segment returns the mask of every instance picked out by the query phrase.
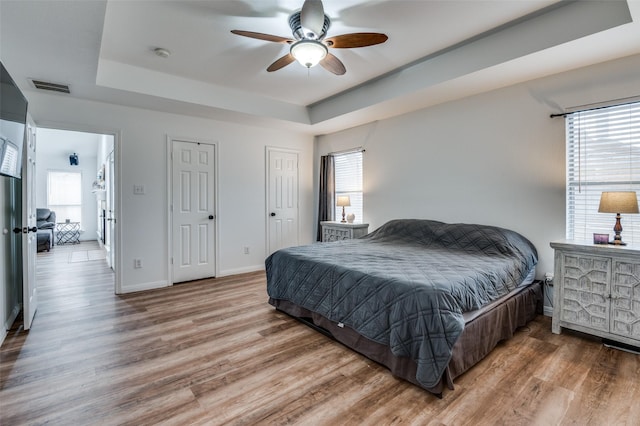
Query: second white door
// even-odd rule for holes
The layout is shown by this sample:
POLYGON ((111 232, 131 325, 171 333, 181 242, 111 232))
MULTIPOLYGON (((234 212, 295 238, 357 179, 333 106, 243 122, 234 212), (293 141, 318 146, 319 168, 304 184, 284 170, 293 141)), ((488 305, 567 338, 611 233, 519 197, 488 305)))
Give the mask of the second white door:
POLYGON ((270 254, 279 249, 292 246, 298 245, 298 217, 299 213, 298 200, 298 152, 283 151, 276 149, 267 149, 268 173, 268 185, 267 189, 268 195, 268 250, 270 254))
POLYGON ((173 140, 172 145, 172 198, 173 282, 175 283, 205 278, 214 277, 216 272, 215 253, 215 146, 208 144, 173 140))

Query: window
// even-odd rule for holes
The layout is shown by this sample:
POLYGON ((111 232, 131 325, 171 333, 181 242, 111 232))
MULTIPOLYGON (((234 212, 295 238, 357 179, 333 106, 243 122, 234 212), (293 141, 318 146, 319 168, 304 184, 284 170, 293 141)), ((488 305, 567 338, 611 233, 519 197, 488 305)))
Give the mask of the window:
MULTIPOLYGON (((347 153, 334 155, 335 163, 335 195, 337 200, 338 196, 348 195, 350 198, 350 206, 345 207, 346 214, 353 213, 357 222, 363 222, 363 158, 362 151, 356 151, 347 153)), ((341 220, 342 214, 342 207, 335 206, 335 216, 336 220, 341 220)))
MULTIPOLYGON (((614 214, 598 213, 600 196, 603 191, 640 191, 640 102, 567 114, 566 122, 567 150, 566 236, 568 239, 592 241, 594 233, 608 233, 613 240, 614 214)), ((640 217, 632 214, 622 214, 622 240, 629 244, 640 243, 640 217)))
POLYGON ((56 221, 63 222, 67 219, 73 222, 81 222, 82 199, 81 182, 81 173, 75 172, 64 172, 48 171, 48 183, 47 200, 48 208, 56 212, 56 221))

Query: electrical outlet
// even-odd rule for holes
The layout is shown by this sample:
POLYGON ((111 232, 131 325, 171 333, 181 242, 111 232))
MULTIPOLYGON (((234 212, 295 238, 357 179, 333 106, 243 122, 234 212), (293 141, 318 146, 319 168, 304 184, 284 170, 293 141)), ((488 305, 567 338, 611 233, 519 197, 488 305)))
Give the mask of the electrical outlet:
POLYGON ((146 191, 145 185, 137 184, 136 183, 133 187, 133 193, 137 195, 143 195, 147 192, 146 191))
POLYGON ((134 268, 138 269, 141 268, 142 268, 142 260, 140 259, 134 259, 134 268))
POLYGON ((245 255, 248 255, 250 252, 250 248, 247 246, 245 246, 243 250, 245 255))

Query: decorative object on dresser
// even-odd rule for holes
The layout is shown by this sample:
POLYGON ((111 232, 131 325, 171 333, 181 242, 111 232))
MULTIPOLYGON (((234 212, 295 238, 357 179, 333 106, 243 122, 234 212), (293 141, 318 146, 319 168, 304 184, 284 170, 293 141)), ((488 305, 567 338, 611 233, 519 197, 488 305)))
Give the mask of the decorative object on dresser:
POLYGON ((605 245, 609 243, 609 234, 595 233, 593 235, 594 244, 605 244, 605 245))
POLYGON ((345 214, 345 207, 351 205, 349 196, 339 196, 338 195, 336 204, 338 207, 342 207, 342 218, 341 223, 346 223, 345 214))
POLYGON ((347 222, 349 223, 353 223, 355 219, 355 214, 353 213, 349 213, 347 216, 347 222))
POLYGON ((368 223, 345 223, 333 221, 321 221, 322 235, 322 242, 326 242, 358 238, 368 234, 368 223))
POLYGON ((603 213, 616 213, 616 222, 614 228, 615 234, 614 241, 610 244, 621 245, 627 245, 621 241, 621 233, 622 229, 621 222, 621 213, 635 214, 639 213, 636 191, 617 191, 615 192, 602 192, 600 200, 598 212, 603 213))
POLYGON ((555 252, 555 270, 552 333, 560 334, 562 327, 590 334, 609 340, 640 348, 640 248, 606 245, 596 245, 585 242, 565 240, 550 243, 555 252))

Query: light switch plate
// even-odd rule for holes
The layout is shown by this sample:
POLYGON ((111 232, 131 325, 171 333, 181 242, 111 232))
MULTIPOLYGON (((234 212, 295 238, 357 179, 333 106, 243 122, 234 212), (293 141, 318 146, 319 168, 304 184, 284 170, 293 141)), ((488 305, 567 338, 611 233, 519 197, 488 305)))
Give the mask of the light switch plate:
POLYGON ((137 195, 144 195, 145 193, 145 186, 143 185, 138 184, 133 186, 133 193, 137 195))

